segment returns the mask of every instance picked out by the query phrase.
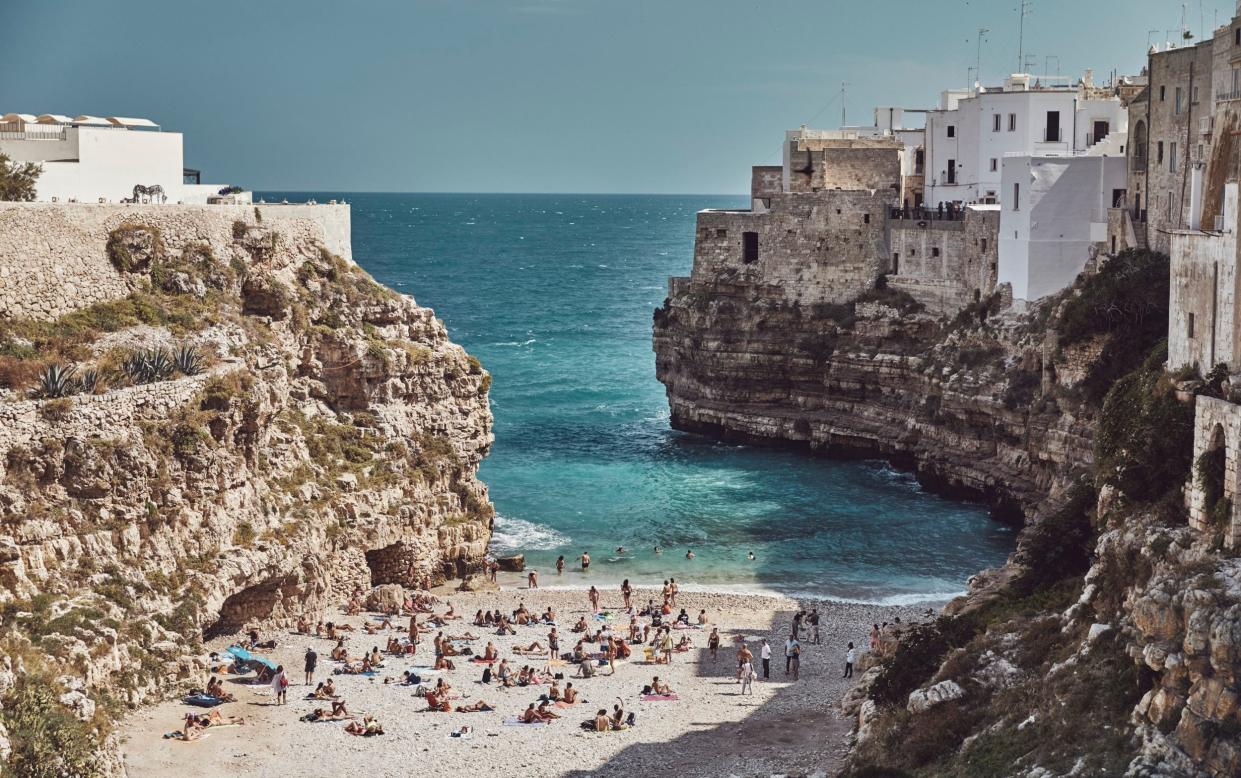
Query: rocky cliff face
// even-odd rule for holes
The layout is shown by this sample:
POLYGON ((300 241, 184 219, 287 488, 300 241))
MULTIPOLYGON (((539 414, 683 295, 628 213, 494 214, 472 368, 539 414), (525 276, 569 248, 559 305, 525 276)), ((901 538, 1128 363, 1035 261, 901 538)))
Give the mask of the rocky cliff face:
MULTIPOLYGON (((440 581, 480 566, 494 513, 475 471, 492 442, 487 373, 455 343, 431 311, 375 283, 358 266, 325 250, 314 223, 285 220, 273 228, 251 218, 220 225, 207 208, 200 219, 178 212, 176 224, 131 220, 119 213, 96 243, 99 271, 126 292, 52 320, 0 319, 0 496, 0 598, 7 673, 0 673, 0 698, 33 706, 43 690, 62 695, 99 734, 108 716, 197 671, 193 651, 203 635, 318 616, 359 587, 440 581), (77 370, 60 387, 48 379, 53 364, 77 370)), ((13 759, 30 756, 15 746, 13 759)))
POLYGON ((693 283, 673 278, 671 294, 655 315, 654 342, 658 378, 666 385, 674 428, 754 442, 801 446, 831 454, 887 457, 914 469, 932 486, 985 498, 1000 507, 1028 510, 1062 487, 1072 472, 1091 463, 1091 410, 1065 392, 1055 399, 1041 397, 1043 382, 1058 381, 1068 389, 1083 377, 1078 363, 1089 358, 1089 347, 1060 354, 1033 317, 994 318, 985 327, 977 324, 979 306, 951 325, 915 311, 908 298, 889 290, 867 294, 855 305, 798 307, 767 297, 760 288, 733 284, 693 283))
POLYGON ((1025 313, 984 316, 993 303, 982 300, 951 321, 925 316, 908 297, 880 285, 851 305, 789 306, 758 288, 731 283, 673 279, 670 297, 655 315, 656 370, 667 388, 675 427, 714 435, 835 453, 890 457, 913 468, 935 488, 963 490, 1026 516, 1017 551, 1006 566, 974 576, 970 591, 933 622, 890 629, 862 664, 866 672, 842 706, 859 724, 848 775, 1049 776, 1077 775, 1197 776, 1241 774, 1241 567, 1222 549, 1223 527, 1204 534, 1188 527, 1183 488, 1192 476, 1193 394, 1222 390, 1163 372, 1166 350, 1153 345, 1167 328, 1167 260, 1156 255, 1132 254, 1115 260, 1062 296, 1025 313))

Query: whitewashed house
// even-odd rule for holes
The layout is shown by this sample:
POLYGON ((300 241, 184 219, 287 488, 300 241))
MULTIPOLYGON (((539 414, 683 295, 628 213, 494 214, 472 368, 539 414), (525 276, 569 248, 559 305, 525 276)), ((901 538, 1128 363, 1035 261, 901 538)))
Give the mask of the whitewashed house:
POLYGON ((37 200, 42 201, 117 202, 133 196, 135 185, 161 187, 168 203, 250 202, 249 192, 220 194, 227 186, 198 183, 198 172, 184 168, 183 137, 181 133, 164 131, 152 120, 140 118, 8 113, 0 117, 0 152, 18 162, 32 162, 41 164, 43 171, 37 182, 37 200))

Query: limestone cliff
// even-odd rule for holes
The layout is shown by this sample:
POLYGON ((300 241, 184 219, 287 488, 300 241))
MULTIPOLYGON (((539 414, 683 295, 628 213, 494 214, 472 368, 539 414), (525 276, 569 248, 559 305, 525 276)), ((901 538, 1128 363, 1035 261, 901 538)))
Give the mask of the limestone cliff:
MULTIPOLYGON (((61 273, 98 279, 107 296, 87 295, 76 310, 63 312, 64 298, 0 320, 0 598, 6 671, 0 673, 0 695, 38 707, 42 686, 65 698, 99 735, 115 712, 198 672, 193 649, 206 634, 318 616, 356 589, 386 583, 436 582, 478 568, 489 537, 493 510, 475 471, 492 442, 487 373, 448 336, 431 311, 375 283, 360 267, 324 248, 324 227, 313 219, 270 218, 271 208, 227 214, 208 208, 93 208, 85 218, 63 205, 48 242, 64 244, 61 273), (49 369, 58 365, 75 370, 57 385, 49 369)), ((8 234, 48 217, 46 210, 5 212, 8 234)), ((22 257, 2 257, 10 270, 22 257)))
POLYGON ((997 300, 981 300, 951 320, 924 314, 910 297, 882 283, 848 305, 789 306, 782 295, 731 280, 673 279, 668 300, 655 314, 654 348, 676 428, 750 441, 801 446, 829 453, 890 457, 915 469, 935 488, 963 490, 1025 515, 1018 550, 1004 567, 975 575, 970 592, 930 623, 890 630, 862 664, 865 673, 842 707, 859 722, 849 775, 1022 776, 1097 775, 1194 776, 1241 775, 1241 569, 1223 549, 1223 527, 1204 533, 1188 527, 1184 487, 1195 475, 1191 466, 1195 393, 1219 396, 1229 390, 1222 375, 1204 381, 1165 373, 1169 283, 1167 258, 1135 251, 1115 258, 1064 294, 1022 314, 994 312, 997 300))

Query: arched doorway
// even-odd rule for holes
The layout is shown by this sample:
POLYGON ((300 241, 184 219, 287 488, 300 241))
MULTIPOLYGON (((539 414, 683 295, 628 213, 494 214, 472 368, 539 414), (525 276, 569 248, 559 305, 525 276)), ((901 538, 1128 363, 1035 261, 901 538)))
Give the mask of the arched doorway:
POLYGON ((1222 425, 1216 424, 1212 432, 1208 448, 1200 455, 1195 463, 1195 475, 1202 498, 1202 507, 1203 515, 1212 526, 1225 526, 1231 519, 1232 509, 1231 500, 1225 493, 1226 451, 1226 438, 1222 425))

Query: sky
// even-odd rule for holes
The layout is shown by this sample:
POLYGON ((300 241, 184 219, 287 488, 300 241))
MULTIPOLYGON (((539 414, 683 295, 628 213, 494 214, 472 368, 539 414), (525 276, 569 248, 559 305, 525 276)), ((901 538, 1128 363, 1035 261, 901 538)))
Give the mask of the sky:
MULTIPOLYGON (((840 126, 842 81, 849 123, 870 123, 872 106, 932 107, 942 89, 964 85, 977 56, 977 28, 987 28, 981 55, 983 81, 994 84, 1018 67, 1018 0, 394 0, 0 0, 0 112, 141 116, 185 134, 186 166, 202 169, 205 181, 234 183, 254 190, 448 192, 747 193, 751 164, 778 164, 782 133, 803 123, 824 128, 840 126)), ((1149 41, 1179 38, 1182 21, 1197 36, 1232 17, 1231 0, 1093 2, 1088 0, 1031 0, 1025 27, 1025 52, 1034 54, 1032 70, 1077 75, 1091 67, 1100 82, 1112 71, 1139 73, 1149 41)))

